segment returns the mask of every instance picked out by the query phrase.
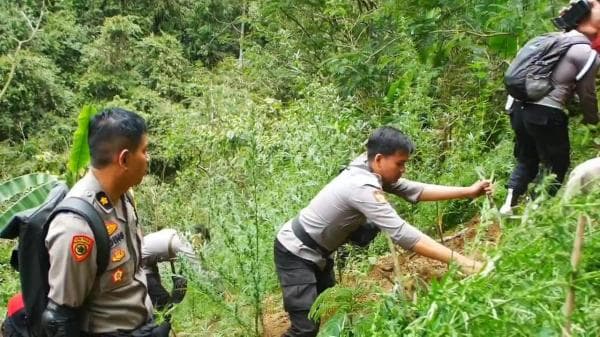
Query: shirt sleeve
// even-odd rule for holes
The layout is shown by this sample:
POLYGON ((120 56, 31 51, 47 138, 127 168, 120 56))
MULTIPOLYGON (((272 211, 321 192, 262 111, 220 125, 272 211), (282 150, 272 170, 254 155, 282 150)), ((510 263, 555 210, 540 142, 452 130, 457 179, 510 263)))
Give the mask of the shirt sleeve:
MULTIPOLYGON (((143 237, 142 254, 142 258, 146 266, 155 265, 159 262, 169 260, 176 256, 170 256, 169 250, 173 239, 176 234, 175 230, 171 229, 163 229, 163 230, 149 234, 143 237)), ((174 251, 172 255, 176 255, 174 251)))
POLYGON ((383 231, 387 233, 395 243, 408 250, 412 249, 424 234, 401 218, 385 198, 384 192, 380 189, 369 185, 363 185, 356 189, 356 191, 349 199, 351 205, 366 216, 367 220, 372 222, 383 231))
MULTIPOLYGON (((596 54, 592 63, 592 64, 581 79, 575 83, 576 92, 580 100, 583 113, 583 118, 586 123, 594 124, 598 123, 598 113, 595 78, 600 64, 600 60, 596 54)), ((586 67, 586 64, 591 54, 589 53, 597 54, 587 46, 581 45, 574 45, 566 55, 570 56, 575 52, 577 52, 577 57, 573 56, 572 58, 574 63, 576 63, 576 68, 580 71, 586 67), (585 48, 585 52, 580 51, 581 48, 585 48), (586 55, 582 59, 581 55, 586 55)))
POLYGON ((421 183, 412 181, 407 179, 400 178, 396 183, 383 187, 383 191, 394 194, 412 203, 417 203, 420 196, 424 189, 425 185, 421 183))
POLYGON ((174 237, 172 238, 171 245, 176 255, 182 255, 193 263, 197 263, 198 259, 191 244, 188 241, 181 237, 179 233, 176 233, 174 237))
POLYGON ((49 287, 48 297, 57 304, 73 307, 81 307, 94 284, 97 270, 96 247, 93 233, 89 225, 80 216, 70 213, 58 214, 49 225, 49 229, 45 241, 49 256, 50 265, 48 277, 49 287))

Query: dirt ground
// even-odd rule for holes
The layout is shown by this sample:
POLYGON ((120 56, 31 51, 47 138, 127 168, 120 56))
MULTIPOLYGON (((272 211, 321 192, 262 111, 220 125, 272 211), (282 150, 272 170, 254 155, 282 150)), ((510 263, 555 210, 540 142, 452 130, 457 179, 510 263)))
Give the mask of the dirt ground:
MULTIPOLYGON (((417 284, 427 284, 433 280, 441 277, 447 272, 448 268, 446 264, 399 249, 398 256, 405 294, 412 294, 416 288, 417 284)), ((474 218, 461 231, 454 233, 447 233, 444 239, 444 245, 460 253, 464 253, 465 245, 470 246, 496 245, 501 238, 501 229, 498 223, 494 223, 478 232, 479 218, 474 218)), ((344 274, 342 285, 348 287, 376 283, 386 291, 391 291, 394 284, 394 262, 391 254, 381 257, 366 276, 350 274, 344 274)), ((263 325, 264 329, 263 337, 279 337, 289 328, 289 319, 283 310, 280 296, 269 296, 264 303, 263 325)), ((468 254, 477 256, 477 252, 471 248, 468 254)))

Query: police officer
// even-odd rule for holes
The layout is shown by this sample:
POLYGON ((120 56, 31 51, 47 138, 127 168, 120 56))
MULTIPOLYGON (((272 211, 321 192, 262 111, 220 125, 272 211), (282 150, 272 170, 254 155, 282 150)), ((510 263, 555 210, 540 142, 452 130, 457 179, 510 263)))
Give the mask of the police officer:
POLYGON ((395 243, 406 249, 443 262, 455 261, 463 271, 469 273, 481 270, 481 263, 454 252, 425 235, 401 218, 389 203, 384 192, 395 194, 410 202, 442 200, 457 198, 476 197, 485 193, 491 193, 492 186, 489 181, 479 181, 468 187, 456 187, 425 184, 402 179, 406 164, 414 150, 412 142, 398 130, 389 126, 376 129, 367 141, 367 153, 359 157, 319 192, 306 208, 300 211, 299 215, 282 226, 276 237, 274 251, 276 268, 283 294, 284 307, 290 316, 291 326, 283 336, 292 337, 303 337, 316 336, 319 325, 308 318, 309 311, 318 294, 334 285, 332 253, 358 231, 362 231, 366 223, 371 224, 387 233, 395 243))
MULTIPOLYGON (((595 76, 600 65, 600 60, 589 44, 573 44, 558 63, 552 74, 554 89, 541 100, 534 102, 521 102, 514 100, 509 96, 506 107, 510 115, 511 126, 515 135, 514 155, 517 163, 511 174, 507 186, 508 190, 506 199, 499 213, 506 215, 512 214, 512 207, 516 206, 519 198, 527 191, 528 186, 538 175, 540 163, 544 169, 543 173, 552 173, 557 176, 549 190, 550 195, 555 194, 562 183, 570 164, 570 145, 568 131, 568 117, 564 110, 568 100, 576 93, 580 101, 585 123, 595 124, 599 121, 595 84, 595 76)), ((600 29, 600 2, 596 0, 588 0, 589 11, 574 28, 564 34, 573 39, 586 38, 593 42, 600 29)))
POLYGON ((88 137, 91 159, 91 169, 71 190, 68 195, 83 198, 93 205, 104 221, 109 236, 110 248, 110 257, 105 273, 97 273, 95 240, 93 233, 84 219, 72 213, 60 213, 51 221, 46 239, 46 245, 50 258, 48 305, 42 316, 42 324, 49 337, 74 336, 150 336, 158 331, 152 322, 152 304, 148 295, 145 276, 141 266, 142 234, 135 208, 127 193, 130 188, 140 183, 148 168, 148 140, 146 122, 136 113, 117 108, 105 109, 91 119, 88 137))
MULTIPOLYGON (((173 262, 178 256, 182 256, 194 266, 199 267, 198 259, 191 244, 186 241, 175 229, 167 228, 144 236, 142 251, 142 267, 147 278, 149 296, 156 310, 161 310, 172 304, 181 302, 185 296, 187 281, 184 277, 175 273, 173 262), (158 264, 162 262, 170 262, 172 267, 173 289, 170 294, 162 285, 158 264)), ((7 315, 0 329, 2 337, 25 337, 30 336, 27 325, 25 308, 22 295, 20 291, 7 301, 7 315)), ((195 228, 203 233, 192 236, 197 240, 206 240, 210 237, 206 228, 200 225, 195 228)))

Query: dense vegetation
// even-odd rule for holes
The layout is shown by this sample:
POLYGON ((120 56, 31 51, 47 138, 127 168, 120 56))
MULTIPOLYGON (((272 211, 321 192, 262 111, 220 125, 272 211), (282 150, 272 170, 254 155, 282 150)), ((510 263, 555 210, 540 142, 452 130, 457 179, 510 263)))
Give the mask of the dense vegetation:
MULTIPOLYGON (((146 232, 169 226, 186 232, 199 222, 208 226, 214 239, 201 250, 206 273, 188 275, 193 281, 185 302, 175 309, 175 330, 198 336, 249 336, 260 334, 265 298, 279 296, 272 260, 272 241, 278 227, 294 215, 346 163, 362 151, 365 138, 377 125, 392 124, 408 133, 418 145, 407 174, 409 178, 433 183, 467 185, 481 177, 495 177, 498 188, 495 203, 503 199, 503 186, 512 165, 512 134, 503 111, 505 93, 500 79, 509 59, 528 38, 551 29, 550 19, 564 3, 552 0, 421 0, 303 0, 234 1, 230 0, 78 0, 18 1, 0 0, 0 181, 33 172, 67 175, 68 154, 82 105, 119 106, 141 112, 151 127, 151 171, 135 193, 146 232)), ((343 336, 491 336, 559 336, 565 318, 561 309, 567 284, 577 285, 578 306, 573 319, 576 334, 596 337, 600 332, 600 260, 597 195, 564 206, 555 199, 538 199, 539 208, 528 207, 520 220, 502 221, 502 240, 497 247, 473 244, 468 251, 496 260, 497 269, 489 276, 463 279, 452 270, 446 277, 423 287, 414 303, 395 293, 357 307, 346 305, 357 290, 339 288, 328 303, 329 334, 343 336), (587 212, 593 220, 587 228, 583 263, 578 273, 571 272, 569 258, 578 214, 587 212)), ((497 220, 492 199, 411 206, 399 201, 396 206, 405 218, 427 232, 435 233, 437 223, 451 230, 480 213, 483 227, 497 220)), ((597 155, 600 139, 597 127, 582 125, 576 111, 570 121, 574 164, 597 155)), ((0 307, 19 287, 7 264, 11 242, 0 242, 0 307)), ((368 258, 387 253, 385 238, 379 238, 369 250, 352 252, 361 256, 346 267, 358 271, 368 268, 368 258)), ((10 204, 0 203, 0 212, 10 204)))

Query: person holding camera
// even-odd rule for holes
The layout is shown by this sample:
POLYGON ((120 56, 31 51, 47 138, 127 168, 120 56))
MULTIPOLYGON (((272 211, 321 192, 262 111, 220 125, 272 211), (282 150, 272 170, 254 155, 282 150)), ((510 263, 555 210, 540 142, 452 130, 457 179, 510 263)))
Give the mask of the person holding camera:
MULTIPOLYGON (((550 195, 555 195, 562 183, 570 164, 570 145, 568 131, 568 118, 565 108, 567 101, 577 94, 583 114, 583 122, 591 124, 599 123, 595 79, 600 63, 600 59, 590 43, 596 39, 600 28, 600 2, 596 0, 580 0, 561 12, 561 16, 553 20, 555 24, 564 31, 559 34, 551 33, 530 41, 518 54, 505 75, 505 82, 510 93, 506 107, 510 116, 511 126, 515 135, 514 153, 517 163, 511 174, 507 185, 508 191, 506 199, 499 212, 504 215, 511 215, 513 207, 517 205, 519 197, 526 193, 529 184, 537 177, 541 178, 544 173, 553 173, 555 177, 548 191, 550 195), (546 44, 549 46, 541 57, 551 56, 548 62, 557 62, 550 70, 547 87, 542 96, 532 100, 513 96, 508 79, 514 69, 519 67, 516 61, 527 62, 522 56, 550 39, 556 39, 554 44, 546 44), (541 164, 543 174, 539 174, 541 164)), ((522 89, 528 93, 539 89, 540 85, 529 85, 543 76, 535 78, 527 77, 522 89)), ((544 67, 538 63, 530 63, 529 67, 544 67)))

